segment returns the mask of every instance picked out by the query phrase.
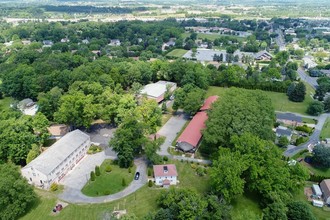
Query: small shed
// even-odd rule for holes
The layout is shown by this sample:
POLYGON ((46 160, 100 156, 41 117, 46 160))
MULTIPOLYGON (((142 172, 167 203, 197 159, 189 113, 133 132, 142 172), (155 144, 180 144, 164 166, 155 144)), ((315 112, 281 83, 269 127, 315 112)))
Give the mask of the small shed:
POLYGON ((322 201, 316 200, 312 200, 313 206, 319 207, 323 207, 324 206, 324 202, 322 201))
POLYGON ((321 189, 320 189, 319 185, 315 184, 314 185, 313 183, 312 188, 314 195, 321 197, 322 195, 321 189))

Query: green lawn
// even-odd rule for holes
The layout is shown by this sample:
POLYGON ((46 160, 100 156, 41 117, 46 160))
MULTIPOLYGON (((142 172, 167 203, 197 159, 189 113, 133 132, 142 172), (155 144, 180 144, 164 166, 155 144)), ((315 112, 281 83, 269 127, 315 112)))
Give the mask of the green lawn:
POLYGON ((12 98, 6 97, 2 99, 0 99, 0 111, 5 110, 10 108, 10 104, 14 102, 14 100, 12 98))
MULTIPOLYGON (((210 34, 198 33, 197 36, 198 39, 205 39, 205 38, 209 40, 214 41, 214 40, 223 36, 229 36, 234 38, 241 42, 245 40, 247 38, 231 35, 221 35, 218 33, 210 34)), ((182 36, 184 39, 190 36, 192 34, 188 33, 183 33, 182 36)))
MULTIPOLYGON (((317 207, 315 207, 309 202, 304 194, 304 190, 302 188, 299 192, 294 195, 294 199, 297 200, 307 203, 318 220, 330 220, 330 209, 326 207, 321 208, 317 207)), ((308 184, 309 187, 312 184, 308 184)))
POLYGON ((307 118, 303 117, 302 119, 303 123, 312 124, 317 124, 317 121, 315 119, 307 118))
MULTIPOLYGON (((99 219, 105 219, 106 214, 110 213, 116 209, 126 209, 128 213, 133 213, 139 219, 141 219, 150 212, 154 212, 158 209, 157 204, 157 199, 162 192, 167 189, 155 187, 150 188, 145 186, 134 193, 126 197, 116 201, 108 203, 98 204, 82 205, 70 204, 61 211, 62 212, 54 216, 51 212, 57 201, 56 194, 39 190, 36 190, 40 196, 40 200, 34 205, 28 214, 21 218, 23 220, 47 220, 58 219, 62 220, 99 219)), ((178 161, 169 161, 169 163, 175 163, 176 165, 179 176, 178 178, 180 182, 177 187, 182 188, 190 188, 196 190, 198 193, 203 194, 209 190, 208 180, 208 176, 200 177, 195 174, 195 170, 191 167, 191 163, 189 163, 178 161)))
POLYGON ((128 185, 132 182, 135 172, 135 167, 131 168, 131 173, 128 172, 128 169, 121 168, 117 165, 112 164, 111 163, 111 160, 105 160, 100 167, 101 175, 97 176, 95 181, 91 181, 89 180, 83 188, 82 191, 85 195, 95 197, 95 196, 99 196, 113 194, 122 190, 126 187, 122 185, 122 179, 124 178, 126 182, 127 186, 128 185), (110 163, 111 165, 112 171, 108 173, 105 170, 106 165, 107 165, 110 163))
POLYGON ((250 194, 247 194, 239 196, 232 202, 233 208, 231 211, 233 220, 241 220, 250 219, 248 220, 260 219, 262 212, 258 204, 259 199, 254 196, 255 195, 250 194))
POLYGON ((181 57, 188 52, 188 50, 180 49, 175 49, 173 50, 166 55, 166 56, 173 57, 179 57, 179 58, 181 57))
POLYGON ((321 139, 330 138, 330 118, 327 118, 327 119, 322 129, 320 136, 321 139))
MULTIPOLYGON (((271 98, 275 110, 279 111, 290 112, 294 112, 302 114, 307 115, 306 111, 309 103, 312 102, 312 98, 308 95, 306 95, 304 102, 298 103, 290 101, 285 93, 281 93, 268 91, 262 91, 266 94, 271 98)), ((221 97, 225 92, 227 88, 219 87, 218 87, 210 86, 207 92, 207 97, 213 95, 217 95, 221 97)), ((313 91, 311 87, 306 87, 307 89, 307 94, 309 94, 313 91)))

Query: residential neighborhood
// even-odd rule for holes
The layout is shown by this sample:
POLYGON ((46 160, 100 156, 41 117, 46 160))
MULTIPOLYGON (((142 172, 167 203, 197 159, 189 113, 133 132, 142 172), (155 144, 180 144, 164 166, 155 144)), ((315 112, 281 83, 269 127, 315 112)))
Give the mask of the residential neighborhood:
POLYGON ((330 213, 330 14, 328 1, 298 0, 294 2, 276 0, 206 1, 177 1, 161 2, 156 0, 71 2, 66 0, 39 2, 35 0, 21 2, 14 0, 3 2, 0 7, 0 181, 0 219, 44 220, 117 219, 179 220, 194 219, 279 219, 284 220, 313 219, 328 220, 330 213))

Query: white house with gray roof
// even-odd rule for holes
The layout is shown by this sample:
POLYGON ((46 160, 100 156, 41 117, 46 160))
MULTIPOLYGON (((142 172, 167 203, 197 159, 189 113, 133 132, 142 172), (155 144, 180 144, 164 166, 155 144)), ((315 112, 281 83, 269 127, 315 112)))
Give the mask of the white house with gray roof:
POLYGON ((64 136, 50 147, 44 152, 20 170, 22 174, 28 181, 28 183, 45 189, 48 189, 53 182, 58 183, 69 171, 73 169, 78 162, 85 156, 87 151, 91 144, 89 135, 86 134, 79 130, 74 130, 64 136))

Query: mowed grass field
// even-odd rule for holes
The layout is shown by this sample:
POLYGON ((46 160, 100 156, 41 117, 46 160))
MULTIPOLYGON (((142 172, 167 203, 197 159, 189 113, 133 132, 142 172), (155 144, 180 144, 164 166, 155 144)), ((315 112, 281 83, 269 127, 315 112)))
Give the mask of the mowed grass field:
POLYGON ((127 185, 129 185, 132 181, 135 174, 136 167, 135 166, 131 168, 131 173, 129 173, 128 169, 121 168, 117 165, 112 164, 112 160, 106 160, 101 164, 100 169, 101 176, 96 176, 96 177, 95 181, 91 181, 89 180, 83 188, 82 191, 85 195, 93 197, 105 195, 113 194, 122 190, 127 186, 122 186, 122 180, 125 179, 127 185), (106 172, 105 170, 107 165, 111 165, 112 171, 110 172, 106 172))
MULTIPOLYGON (((290 112, 301 113, 299 114, 307 115, 306 111, 308 106, 313 100, 310 94, 314 92, 314 91, 311 87, 307 86, 306 87, 307 90, 304 102, 300 102, 300 103, 290 101, 285 93, 281 93, 269 91, 261 91, 263 92, 271 99, 275 110, 277 111, 290 112)), ((217 95, 221 97, 226 91, 227 88, 211 86, 208 90, 207 93, 207 97, 213 95, 217 95)))
MULTIPOLYGON (((205 39, 205 38, 209 40, 213 41, 218 38, 225 36, 229 36, 234 38, 241 42, 245 40, 246 38, 233 35, 221 35, 218 33, 209 34, 201 33, 197 33, 197 38, 200 39, 205 39)), ((192 34, 190 33, 183 33, 182 35, 182 39, 183 37, 184 39, 190 36, 192 34)))
MULTIPOLYGON (((23 220, 50 220, 54 219, 67 220, 76 220, 87 219, 94 220, 103 219, 115 209, 126 209, 129 214, 133 214, 140 220, 150 212, 154 212, 158 209, 157 204, 157 200, 159 196, 165 189, 154 187, 151 188, 146 185, 134 193, 121 199, 110 203, 82 205, 74 204, 70 204, 66 207, 58 214, 52 214, 52 208, 56 205, 57 199, 57 194, 36 189, 40 199, 39 200, 26 215, 21 218, 23 220)), ((177 170, 179 176, 178 178, 180 182, 177 186, 179 188, 189 188, 195 190, 201 195, 207 192, 209 189, 208 181, 209 177, 205 176, 201 177, 196 174, 190 163, 178 161, 170 161, 167 163, 172 163, 176 164, 177 170)))
POLYGON ((175 49, 173 50, 167 54, 166 55, 166 56, 171 57, 176 57, 180 58, 181 57, 188 52, 188 50, 180 49, 175 49))
POLYGON ((328 117, 322 129, 320 136, 321 139, 330 138, 330 120, 328 117))

